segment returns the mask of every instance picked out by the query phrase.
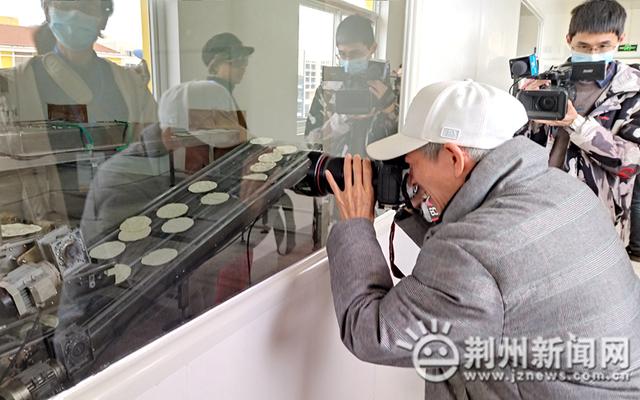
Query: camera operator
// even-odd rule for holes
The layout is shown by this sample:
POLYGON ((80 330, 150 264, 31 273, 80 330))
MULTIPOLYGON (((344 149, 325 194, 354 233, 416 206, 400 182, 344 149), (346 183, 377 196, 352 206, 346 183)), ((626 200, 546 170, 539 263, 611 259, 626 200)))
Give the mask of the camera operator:
MULTIPOLYGON (((628 239, 631 200, 635 178, 640 162, 639 136, 640 120, 640 72, 613 59, 619 44, 624 41, 624 28, 627 14, 624 9, 616 0, 590 0, 573 9, 567 41, 572 51, 571 62, 576 63, 591 61, 607 61, 606 78, 602 81, 576 82, 576 100, 569 103, 565 117, 558 121, 537 121, 531 124, 529 136, 547 147, 550 153, 550 165, 564 170, 583 181, 594 191, 609 210, 623 241, 628 239)), ((545 85, 545 81, 530 81, 523 89, 534 90, 545 85)))
MULTIPOLYGON (((413 272, 394 286, 372 223, 374 204, 371 162, 347 155, 344 164, 345 189, 339 187, 330 172, 327 176, 344 220, 333 227, 327 247, 334 304, 344 345, 358 358, 375 363, 407 367, 412 365, 412 352, 398 346, 398 340, 413 344, 420 321, 435 334, 431 320, 452 325, 445 333, 461 354, 469 337, 494 338, 498 343, 505 338, 567 337, 571 334, 592 338, 615 336, 630 338, 630 380, 625 382, 594 382, 466 380, 459 370, 442 383, 427 382, 425 398, 509 398, 628 398, 640 396, 640 313, 640 284, 614 228, 597 198, 585 184, 548 165, 545 149, 530 145, 527 138, 512 136, 528 122, 523 105, 503 91, 473 81, 436 83, 421 90, 411 104, 403 132, 367 146, 371 158, 387 160, 406 154, 405 160, 410 166, 410 181, 429 196, 441 213, 441 223, 427 232, 413 272)), ((562 365, 560 369, 566 373, 572 366, 562 365)), ((530 359, 524 368, 535 368, 530 359)))
POLYGON ((306 123, 305 134, 309 143, 322 145, 324 151, 334 156, 342 156, 347 153, 365 155, 366 143, 371 142, 397 132, 398 116, 399 108, 396 95, 388 82, 377 79, 367 81, 366 76, 371 60, 377 48, 371 22, 363 16, 353 15, 344 19, 337 28, 336 43, 340 63, 349 78, 346 82, 323 81, 315 94, 306 123), (346 88, 368 90, 374 97, 374 104, 367 114, 342 114, 336 108, 336 94, 346 88))

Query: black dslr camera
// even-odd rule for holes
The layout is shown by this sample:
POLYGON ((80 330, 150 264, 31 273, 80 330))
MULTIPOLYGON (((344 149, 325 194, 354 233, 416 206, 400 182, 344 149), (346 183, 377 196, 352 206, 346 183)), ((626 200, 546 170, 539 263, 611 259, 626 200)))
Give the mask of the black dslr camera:
POLYGON ((576 94, 575 81, 591 81, 604 80, 606 76, 606 62, 591 62, 567 63, 557 67, 555 66, 543 73, 538 74, 532 73, 537 67, 522 64, 527 62, 528 57, 510 60, 512 76, 514 80, 515 96, 525 107, 529 119, 546 120, 562 120, 566 115, 569 100, 575 101, 576 94), (517 83, 524 78, 532 78, 538 80, 550 80, 550 87, 538 90, 517 90, 517 83))
MULTIPOLYGON (((409 168, 402 157, 384 162, 372 161, 373 188, 379 208, 396 209, 406 204, 406 199, 410 199, 407 190, 406 182, 408 175, 404 173, 409 168)), ((333 193, 330 186, 325 177, 325 172, 330 171, 339 186, 344 188, 344 158, 332 157, 324 153, 312 151, 307 154, 310 162, 305 178, 293 189, 298 193, 309 196, 316 197, 326 196, 333 193)))
POLYGON ((342 89, 336 91, 335 104, 336 112, 340 114, 361 115, 369 114, 375 108, 383 108, 395 100, 395 95, 392 90, 388 90, 385 96, 379 100, 370 92, 369 88, 368 81, 379 80, 385 83, 390 87, 390 65, 384 61, 368 61, 368 67, 366 71, 360 74, 349 74, 341 67, 323 66, 322 77, 322 82, 343 82, 342 89))

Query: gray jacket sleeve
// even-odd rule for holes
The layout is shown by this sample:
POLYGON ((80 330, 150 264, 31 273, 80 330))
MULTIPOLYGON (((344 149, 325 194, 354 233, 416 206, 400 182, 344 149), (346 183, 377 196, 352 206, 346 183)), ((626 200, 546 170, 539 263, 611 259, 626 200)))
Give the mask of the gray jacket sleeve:
POLYGON ((387 264, 377 240, 372 223, 364 218, 339 223, 335 225, 330 235, 327 247, 329 257, 332 292, 342 340, 348 349, 361 360, 385 365, 412 366, 411 353, 397 345, 398 339, 411 344, 416 342, 405 330, 410 329, 422 337, 418 322, 421 321, 430 330, 433 318, 438 321, 440 330, 447 321, 452 325, 448 336, 457 346, 462 357, 465 339, 473 336, 501 338, 504 312, 500 292, 493 278, 476 259, 454 244, 437 238, 437 234, 425 242, 412 274, 402 280, 394 287, 387 264))

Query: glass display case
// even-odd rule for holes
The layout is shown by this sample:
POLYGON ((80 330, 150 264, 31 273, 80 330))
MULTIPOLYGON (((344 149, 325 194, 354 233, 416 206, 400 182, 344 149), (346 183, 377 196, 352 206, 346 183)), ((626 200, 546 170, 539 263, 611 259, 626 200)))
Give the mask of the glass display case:
MULTIPOLYGON (((0 69, 0 370, 0 399, 43 399, 65 390, 168 332, 299 261, 323 246, 335 210, 329 199, 316 197, 321 158, 315 150, 323 151, 336 135, 321 128, 335 123, 317 121, 313 103, 323 67, 343 68, 325 49, 335 46, 335 29, 326 24, 355 14, 369 22, 378 37, 400 38, 376 28, 402 22, 402 15, 391 16, 383 1, 314 1, 209 0, 194 2, 107 0, 33 0, 29 18, 49 21, 35 28, 17 23, 29 7, 0 6, 0 13, 12 17, 0 23, 23 38, 12 45, 21 55, 21 62, 0 69), (330 35, 312 40, 298 32, 311 32, 314 12, 330 17, 318 22, 330 35)), ((359 126, 371 127, 381 114, 373 108, 353 118, 359 126)), ((377 61, 386 84, 393 90, 388 63, 377 61)), ((365 88, 359 88, 369 104, 373 101, 365 88)))
MULTIPOLYGON (((320 245, 313 241, 313 199, 289 190, 305 179, 310 165, 307 151, 273 142, 254 140, 240 145, 198 172, 186 176, 174 170, 171 154, 149 157, 134 152, 133 147, 110 155, 94 151, 91 157, 82 151, 73 163, 67 161, 70 151, 34 156, 27 159, 6 156, 6 166, 13 160, 13 171, 2 171, 10 176, 28 177, 33 169, 50 169, 49 174, 58 175, 63 188, 71 186, 68 176, 76 177, 85 168, 93 172, 94 176, 84 198, 65 201, 66 219, 57 209, 48 220, 27 218, 11 211, 8 203, 2 217, 3 228, 0 289, 2 326, 0 351, 4 369, 16 374, 4 390, 6 399, 30 388, 29 382, 38 381, 43 393, 54 393, 67 384, 75 383, 159 336, 310 254, 320 245), (134 167, 146 163, 159 165, 157 175, 150 175, 134 167), (59 163, 42 165, 42 156, 59 163), (69 209, 70 205, 84 203, 82 210, 69 209), (57 173, 61 168, 73 170, 74 174, 57 173), (34 167, 23 164, 36 160, 41 164, 34 167), (97 160, 104 160, 96 167, 91 166, 97 160)), ((82 189, 76 187, 74 191, 63 193, 62 200, 80 194, 82 189)), ((35 202, 53 193, 40 193, 35 202)), ((32 184, 25 179, 18 179, 19 185, 32 184)), ((20 203, 30 209, 29 201, 27 197, 20 203)))

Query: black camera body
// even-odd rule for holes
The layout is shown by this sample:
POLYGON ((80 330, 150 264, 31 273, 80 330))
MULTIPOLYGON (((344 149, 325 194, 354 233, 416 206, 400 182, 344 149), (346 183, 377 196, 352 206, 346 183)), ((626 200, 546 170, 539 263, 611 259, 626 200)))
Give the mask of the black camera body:
MULTIPOLYGON (((405 204, 406 192, 403 188, 405 187, 405 171, 409 168, 402 157, 397 159, 383 162, 373 160, 372 165, 373 183, 375 198, 380 208, 391 209, 397 209, 405 204)), ((325 177, 326 171, 330 171, 339 186, 344 188, 344 158, 333 157, 320 152, 312 151, 307 154, 310 161, 306 176, 294 189, 297 193, 313 197, 320 197, 333 193, 325 177)))
POLYGON ((576 95, 575 81, 591 81, 604 80, 606 76, 606 61, 596 62, 567 63, 557 67, 553 67, 546 72, 535 75, 530 74, 529 70, 520 75, 514 74, 514 69, 512 64, 512 75, 516 81, 523 78, 532 78, 538 80, 550 80, 550 87, 539 90, 518 90, 515 94, 516 98, 524 105, 530 120, 562 120, 566 116, 569 101, 575 101, 576 95))
POLYGON ((390 66, 388 62, 369 60, 367 70, 361 74, 349 74, 341 67, 323 66, 322 77, 323 82, 343 82, 343 88, 335 92, 335 111, 340 114, 355 115, 364 115, 368 114, 380 103, 370 91, 367 81, 379 80, 388 84, 390 73, 390 66))

